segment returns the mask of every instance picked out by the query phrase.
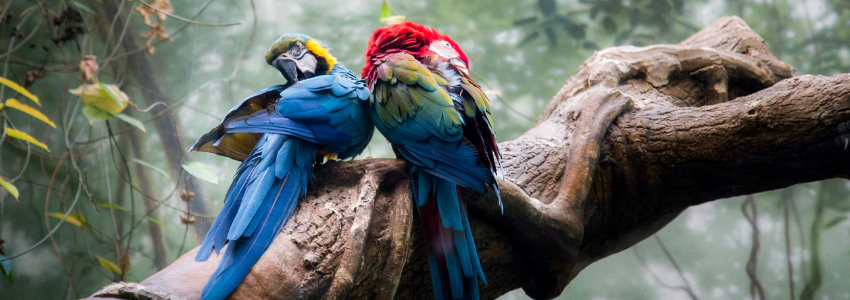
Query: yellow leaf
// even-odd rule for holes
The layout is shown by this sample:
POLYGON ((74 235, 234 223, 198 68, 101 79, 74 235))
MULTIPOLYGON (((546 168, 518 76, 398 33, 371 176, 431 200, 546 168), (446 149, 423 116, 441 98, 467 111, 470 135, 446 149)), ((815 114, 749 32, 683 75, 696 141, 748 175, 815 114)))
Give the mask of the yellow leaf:
POLYGON ((86 84, 69 91, 73 94, 79 96, 82 102, 87 105, 98 108, 102 111, 108 112, 114 115, 122 112, 127 106, 130 98, 118 88, 117 85, 111 84, 98 84, 86 84))
POLYGON ((23 87, 14 82, 2 77, 0 77, 0 84, 6 85, 19 93, 24 96, 30 99, 34 102, 39 106, 41 106, 38 97, 34 95, 27 90, 23 87))
POLYGON ((54 128, 57 126, 46 116, 42 113, 36 109, 32 107, 22 103, 13 98, 11 98, 6 100, 5 106, 19 110, 36 118, 44 122, 54 128))
POLYGON ((49 152, 51 151, 49 149, 44 143, 40 142, 28 134, 27 133, 10 128, 6 127, 8 128, 5 129, 7 136, 23 140, 29 142, 46 150, 49 152))
POLYGON ((96 255, 96 257, 100 265, 111 272, 120 275, 123 273, 121 269, 114 263, 98 255, 96 255))
POLYGON ((19 192, 17 188, 13 185, 12 184, 5 181, 0 176, 0 185, 4 187, 16 200, 17 201, 19 196, 19 192))
MULTIPOLYGON (((65 217, 65 222, 75 225, 82 228, 82 229, 87 230, 85 217, 82 215, 78 213, 73 213, 65 217)), ((60 219, 61 219, 66 215, 63 213, 56 212, 54 213, 50 213, 47 215, 60 219)))

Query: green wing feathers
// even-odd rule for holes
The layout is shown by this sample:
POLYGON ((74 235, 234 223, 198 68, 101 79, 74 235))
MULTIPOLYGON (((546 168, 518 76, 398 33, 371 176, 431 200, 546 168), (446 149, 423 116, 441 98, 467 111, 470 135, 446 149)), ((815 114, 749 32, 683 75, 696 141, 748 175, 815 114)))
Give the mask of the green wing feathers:
POLYGON ((475 118, 477 113, 481 112, 488 125, 492 133, 493 129, 493 123, 490 111, 491 111, 489 100, 482 90, 481 90, 479 85, 466 76, 461 76, 461 87, 464 91, 461 97, 463 102, 465 115, 470 118, 475 118))
POLYGON ((463 121, 458 113, 453 109, 453 102, 445 88, 447 80, 439 75, 432 72, 412 56, 404 53, 396 53, 388 56, 377 66, 377 75, 378 79, 373 87, 373 100, 377 114, 381 121, 390 128, 394 128, 407 120, 417 121, 423 118, 421 124, 437 124, 443 133, 454 134, 462 130, 463 121))

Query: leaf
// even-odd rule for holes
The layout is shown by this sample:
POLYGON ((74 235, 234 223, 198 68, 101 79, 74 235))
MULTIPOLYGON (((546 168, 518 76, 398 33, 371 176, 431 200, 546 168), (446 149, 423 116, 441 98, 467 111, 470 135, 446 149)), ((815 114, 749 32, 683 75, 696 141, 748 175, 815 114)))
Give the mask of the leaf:
POLYGON ((85 105, 82 110, 83 115, 87 118, 90 124, 91 125, 99 121, 104 121, 112 118, 114 116, 107 112, 101 110, 93 106, 85 105))
POLYGON ((543 29, 545 34, 551 45, 555 45, 557 44, 557 40, 556 35, 554 29, 550 26, 544 26, 543 29))
POLYGON ((518 19, 513 22, 513 25, 516 26, 521 26, 523 25, 532 23, 537 21, 539 17, 535 16, 531 16, 533 17, 522 18, 524 19, 518 19))
POLYGON ((61 220, 64 216, 65 222, 75 225, 86 231, 88 231, 86 220, 84 216, 78 213, 74 213, 70 214, 65 218, 65 213, 54 212, 47 215, 57 218, 61 220))
POLYGON ((149 163, 135 158, 131 158, 130 161, 134 162, 143 166, 145 166, 154 170, 160 173, 170 180, 170 176, 163 170, 149 163))
POLYGON ((82 4, 77 1, 73 1, 73 4, 80 10, 82 10, 91 14, 95 14, 95 12, 90 8, 82 4))
POLYGON ((847 216, 839 216, 826 223, 825 222, 824 229, 829 229, 841 223, 846 220, 847 220, 847 216))
POLYGON ((614 45, 621 45, 627 40, 628 40, 631 35, 631 31, 629 30, 627 30, 621 33, 615 38, 614 45))
POLYGON ((96 257, 100 265, 111 272, 118 275, 122 275, 122 270, 114 263, 98 255, 96 255, 96 257))
POLYGON ((37 140, 28 134, 24 132, 14 129, 8 127, 5 129, 7 136, 23 140, 33 144, 46 150, 50 152, 49 148, 43 143, 37 140))
POLYGON ((568 34, 572 37, 576 39, 584 39, 586 36, 585 24, 576 24, 571 22, 565 18, 564 18, 561 23, 568 34))
POLYGON ((39 106, 41 106, 38 97, 29 92, 28 90, 14 82, 2 77, 0 77, 0 84, 6 85, 19 93, 24 96, 30 99, 34 102, 39 106))
MULTIPOLYGON (((11 271, 12 271, 12 265, 11 260, 5 260, 1 262, 0 263, 0 272, 2 272, 4 276, 10 283, 14 283, 11 271)), ((0 254, 0 260, 5 259, 5 256, 2 254, 0 254)))
POLYGON ((115 209, 124 211, 129 212, 130 210, 124 207, 111 204, 107 203, 98 203, 97 206, 106 208, 111 209, 115 209))
POLYGON ((601 8, 601 6, 599 5, 594 5, 590 10, 589 15, 591 19, 595 19, 599 12, 601 8))
POLYGON ((589 42, 584 42, 582 45, 583 48, 587 50, 597 50, 598 48, 596 44, 588 41, 589 42))
POLYGON ((549 16, 554 14, 557 7, 556 6, 555 0, 538 0, 538 6, 541 12, 544 16, 549 16))
POLYGON ((146 132, 146 129, 144 125, 141 121, 137 119, 124 114, 118 114, 114 116, 139 129, 144 132, 146 132))
POLYGON ((382 4, 380 8, 380 15, 379 19, 382 20, 390 16, 392 10, 387 1, 385 0, 382 4))
POLYGON ((684 0, 672 0, 673 4, 674 7, 677 13, 682 14, 684 10, 684 0))
POLYGON ((380 22, 385 23, 389 25, 401 23, 405 20, 405 16, 401 15, 392 15, 392 9, 386 0, 384 0, 381 6, 380 11, 380 19, 379 17, 380 22))
POLYGON ((396 24, 403 22, 406 18, 404 15, 395 15, 385 18, 381 19, 380 21, 389 25, 396 24))
POLYGON ((79 80, 82 82, 91 82, 95 80, 94 77, 97 72, 98 72, 99 68, 95 55, 86 55, 80 60, 79 67, 82 76, 79 80))
POLYGON ((615 21, 614 20, 611 16, 606 16, 603 20, 602 24, 604 29, 608 32, 611 33, 616 33, 617 30, 617 26, 615 21))
POLYGON ((147 216, 144 218, 151 222, 161 227, 168 229, 170 229, 170 227, 169 227, 160 221, 147 216))
POLYGON ((19 196, 19 192, 17 188, 12 184, 5 181, 0 176, 0 185, 2 185, 16 200, 17 201, 19 196))
POLYGON ((520 43, 521 44, 526 44, 532 41, 538 37, 540 33, 539 31, 534 31, 526 36, 520 43))
POLYGON ((36 109, 32 107, 22 103, 13 98, 6 99, 5 106, 16 109, 30 115, 31 116, 44 122, 54 128, 57 126, 46 116, 42 113, 36 109))
POLYGON ((103 84, 98 82, 95 84, 84 84, 75 89, 68 91, 71 93, 78 96, 84 104, 95 107, 101 110, 113 114, 121 113, 125 109, 129 102, 129 97, 124 93, 114 84, 103 84))
POLYGON ((109 96, 116 104, 120 105, 124 104, 125 106, 128 101, 128 98, 125 94, 124 99, 119 99, 119 96, 111 89, 114 89, 120 93, 120 89, 115 85, 110 85, 110 87, 105 86, 104 84, 99 81, 95 80, 94 82, 101 88, 101 90, 105 91, 109 96))
POLYGON ((182 168, 188 172, 188 173, 197 178, 214 184, 218 184, 217 175, 212 168, 207 165, 200 162, 190 162, 190 163, 182 165, 182 168))

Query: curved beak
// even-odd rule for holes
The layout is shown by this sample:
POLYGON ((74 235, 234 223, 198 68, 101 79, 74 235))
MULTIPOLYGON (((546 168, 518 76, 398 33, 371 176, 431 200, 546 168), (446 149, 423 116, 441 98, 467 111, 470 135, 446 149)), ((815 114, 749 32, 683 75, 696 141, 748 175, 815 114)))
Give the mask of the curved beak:
POLYGON ((466 76, 469 76, 469 71, 467 65, 461 60, 457 58, 452 58, 447 61, 454 66, 459 70, 466 76))
POLYGON ((297 59, 286 53, 280 55, 272 62, 272 66, 276 68, 286 79, 289 82, 297 82, 314 76, 317 64, 317 60, 313 55, 308 53, 303 55, 301 58, 297 59))
POLYGON ((286 58, 277 58, 271 63, 285 78, 289 82, 298 82, 298 73, 296 64, 294 60, 286 58))

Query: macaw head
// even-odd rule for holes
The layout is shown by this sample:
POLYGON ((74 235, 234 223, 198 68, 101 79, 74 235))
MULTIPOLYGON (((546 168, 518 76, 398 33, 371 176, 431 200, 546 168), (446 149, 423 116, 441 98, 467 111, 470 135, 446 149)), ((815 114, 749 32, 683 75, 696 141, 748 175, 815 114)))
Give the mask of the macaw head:
POLYGON ((469 62, 467 57, 457 44, 450 38, 428 27, 408 21, 390 25, 375 30, 370 37, 366 52, 366 65, 363 71, 363 76, 369 78, 368 74, 374 67, 374 63, 390 53, 403 52, 410 54, 420 61, 425 57, 434 55, 454 66, 464 74, 468 74, 469 62))
POLYGON ((328 74, 336 63, 336 58, 331 55, 328 48, 323 43, 304 34, 293 33, 283 35, 274 42, 265 57, 267 63, 275 68, 285 77, 288 82, 297 82, 318 75, 324 75, 328 74))

